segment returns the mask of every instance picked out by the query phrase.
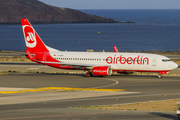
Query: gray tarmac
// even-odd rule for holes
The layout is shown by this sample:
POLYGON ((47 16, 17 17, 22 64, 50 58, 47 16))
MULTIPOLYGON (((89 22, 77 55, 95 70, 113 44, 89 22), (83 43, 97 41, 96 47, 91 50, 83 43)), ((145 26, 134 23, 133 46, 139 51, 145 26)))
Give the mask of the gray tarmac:
MULTIPOLYGON (((74 107, 84 106, 105 105, 119 104, 152 101, 172 99, 180 99, 180 93, 179 89, 180 83, 180 77, 165 76, 161 79, 158 79, 157 76, 147 76, 123 75, 103 77, 97 76, 88 78, 83 74, 69 74, 71 75, 56 73, 10 73, 6 74, 0 74, 0 92, 7 91, 15 91, 15 93, 10 93, 0 94, 0 120, 17 119, 48 119, 69 120, 120 120, 118 119, 133 120, 176 120, 176 111, 168 112, 157 112, 147 111, 149 112, 140 111, 98 110, 79 109, 74 107), (81 89, 76 90, 72 89, 68 90, 60 89, 56 89, 56 87, 75 88, 86 88, 109 89, 125 89, 125 91, 103 91, 79 90, 81 89), (44 88, 48 87, 54 88, 46 91, 39 91, 40 88, 44 88), (31 90, 27 92, 16 93, 16 91, 22 91, 25 90, 31 90)), ((11 69, 26 70, 29 68, 39 68, 39 70, 55 71, 56 69, 41 65, 27 64, 22 63, 14 64, 0 64, 0 71, 7 69, 11 69)))

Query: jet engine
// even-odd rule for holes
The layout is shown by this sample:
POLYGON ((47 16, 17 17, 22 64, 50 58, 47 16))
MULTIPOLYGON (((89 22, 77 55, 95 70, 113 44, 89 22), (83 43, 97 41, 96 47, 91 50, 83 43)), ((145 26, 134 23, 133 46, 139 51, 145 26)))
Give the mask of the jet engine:
POLYGON ((108 66, 97 66, 93 68, 92 71, 93 75, 97 75, 108 76, 112 74, 112 68, 111 68, 108 66))

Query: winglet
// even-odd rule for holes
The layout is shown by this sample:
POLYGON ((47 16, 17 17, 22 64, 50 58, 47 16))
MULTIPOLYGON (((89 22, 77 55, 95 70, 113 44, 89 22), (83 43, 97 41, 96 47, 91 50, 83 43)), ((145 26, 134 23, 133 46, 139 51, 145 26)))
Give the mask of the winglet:
POLYGON ((115 53, 119 52, 116 46, 114 44, 114 52, 117 52, 115 53))

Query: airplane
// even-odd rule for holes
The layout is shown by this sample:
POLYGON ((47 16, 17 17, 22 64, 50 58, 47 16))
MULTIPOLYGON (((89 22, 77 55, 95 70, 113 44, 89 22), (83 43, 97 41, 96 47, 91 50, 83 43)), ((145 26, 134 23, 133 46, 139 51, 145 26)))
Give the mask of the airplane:
POLYGON ((152 72, 159 73, 159 78, 162 78, 162 75, 167 73, 172 70, 178 67, 178 65, 167 57, 161 55, 144 53, 130 53, 118 52, 118 50, 115 45, 114 48, 115 52, 78 52, 60 51, 56 49, 50 47, 44 44, 44 43, 39 36, 35 30, 27 19, 21 19, 22 27, 23 32, 26 45, 26 49, 27 48, 25 53, 27 58, 34 62, 39 63, 37 64, 42 64, 57 68, 63 69, 76 70, 82 70, 87 71, 86 74, 87 77, 90 77, 98 75, 101 76, 109 76, 116 72, 117 73, 139 72, 152 72))

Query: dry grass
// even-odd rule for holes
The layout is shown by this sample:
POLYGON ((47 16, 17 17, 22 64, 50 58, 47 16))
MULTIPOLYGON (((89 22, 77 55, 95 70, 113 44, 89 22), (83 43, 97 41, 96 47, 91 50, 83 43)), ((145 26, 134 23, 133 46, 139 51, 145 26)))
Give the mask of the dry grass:
POLYGON ((3 56, 4 57, 0 57, 0 61, 17 61, 26 62, 30 62, 30 60, 24 57, 19 56, 15 56, 11 57, 3 56))
POLYGON ((170 59, 173 61, 177 64, 180 65, 180 59, 170 59))
POLYGON ((83 107, 79 107, 81 108, 96 109, 111 110, 127 110, 142 111, 176 111, 177 107, 177 102, 180 102, 180 99, 178 99, 176 100, 159 101, 152 101, 140 103, 125 104, 121 105, 115 105, 101 106, 97 106, 83 107))

